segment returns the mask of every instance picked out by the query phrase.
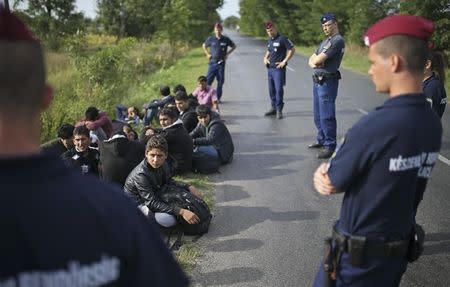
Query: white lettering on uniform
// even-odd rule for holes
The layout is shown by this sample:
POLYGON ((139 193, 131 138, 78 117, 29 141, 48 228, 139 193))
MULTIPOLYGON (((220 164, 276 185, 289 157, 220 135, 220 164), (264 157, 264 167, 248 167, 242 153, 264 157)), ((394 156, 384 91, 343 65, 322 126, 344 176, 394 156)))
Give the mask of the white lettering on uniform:
POLYGON ((0 287, 56 287, 63 286, 72 287, 95 286, 101 286, 115 281, 119 278, 120 268, 120 261, 115 257, 102 256, 102 260, 86 265, 82 265, 76 261, 72 261, 68 263, 67 270, 58 270, 46 272, 41 272, 37 271, 20 273, 16 279, 12 277, 2 281, 0 281, 0 287))
POLYGON ((431 174, 432 169, 438 158, 438 152, 431 152, 429 153, 422 153, 418 155, 413 156, 404 158, 400 155, 395 158, 390 158, 389 163, 389 171, 394 172, 404 171, 418 168, 418 176, 424 178, 429 178, 431 174))
POLYGON ((278 42, 274 42, 273 45, 275 47, 279 47, 280 45, 280 43, 278 42))

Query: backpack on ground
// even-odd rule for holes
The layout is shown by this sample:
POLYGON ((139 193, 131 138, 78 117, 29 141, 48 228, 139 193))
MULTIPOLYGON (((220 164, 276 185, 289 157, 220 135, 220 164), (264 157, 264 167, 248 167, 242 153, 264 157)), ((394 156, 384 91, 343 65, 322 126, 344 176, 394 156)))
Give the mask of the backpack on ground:
POLYGON ((200 218, 200 222, 197 224, 190 224, 185 221, 183 217, 178 216, 177 219, 179 227, 184 234, 189 235, 201 235, 208 232, 209 226, 212 216, 209 208, 204 200, 199 198, 194 195, 189 191, 174 185, 166 185, 164 192, 160 192, 160 199, 165 202, 171 205, 174 205, 181 208, 189 210, 194 213, 200 218))

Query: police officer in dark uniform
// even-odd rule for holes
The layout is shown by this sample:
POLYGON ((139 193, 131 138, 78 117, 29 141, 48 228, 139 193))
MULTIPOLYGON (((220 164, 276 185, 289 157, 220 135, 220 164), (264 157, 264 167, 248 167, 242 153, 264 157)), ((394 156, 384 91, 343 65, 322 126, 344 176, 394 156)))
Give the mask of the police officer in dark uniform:
POLYGON ((317 154, 318 158, 329 158, 333 153, 336 147, 336 133, 337 126, 335 112, 335 101, 337 96, 339 80, 341 77, 339 69, 343 57, 345 46, 344 38, 340 35, 335 14, 327 11, 320 19, 324 33, 327 37, 320 45, 316 51, 309 59, 308 63, 310 67, 314 69, 313 75, 314 115, 314 121, 318 131, 316 142, 309 145, 308 148, 319 148, 322 150, 317 154))
POLYGON ((384 104, 364 117, 347 132, 345 139, 329 162, 319 166, 314 175, 314 186, 319 193, 324 195, 345 192, 340 217, 333 229, 332 236, 326 240, 327 248, 325 258, 313 286, 398 286, 408 263, 417 259, 422 250, 424 233, 420 226, 416 224, 415 215, 441 146, 442 128, 440 121, 427 102, 421 88, 424 67, 428 51, 427 42, 433 31, 433 23, 419 16, 399 15, 386 17, 371 27, 365 34, 365 43, 369 48, 370 74, 378 92, 387 93, 390 97, 384 104))
POLYGON ((265 116, 271 116, 276 115, 279 120, 283 117, 282 112, 284 106, 283 95, 284 97, 284 92, 283 88, 286 82, 286 68, 290 59, 291 59, 295 52, 295 48, 290 39, 283 35, 279 34, 273 22, 270 21, 265 24, 266 31, 269 37, 266 53, 263 60, 264 63, 268 69, 268 74, 269 94, 271 103, 271 107, 269 111, 265 113, 265 116))
POLYGON ((44 54, 41 46, 17 16, 5 10, 0 1, 0 192, 0 224, 2 231, 0 238, 0 286, 131 286, 136 287, 159 286, 189 286, 188 280, 164 244, 156 226, 146 218, 133 202, 128 199, 120 188, 103 182, 91 176, 82 176, 78 172, 66 167, 56 154, 41 152, 39 146, 41 114, 52 102, 52 89, 45 83, 44 54))
POLYGON ((225 63, 227 58, 236 48, 235 43, 231 39, 226 36, 222 34, 223 26, 219 23, 214 24, 214 31, 215 35, 208 37, 202 46, 204 51, 206 55, 209 60, 207 75, 207 85, 211 85, 215 77, 217 80, 217 87, 216 91, 219 102, 220 102, 222 95, 222 89, 225 79, 225 63), (230 50, 227 48, 230 47, 230 50))
POLYGON ((425 96, 430 103, 433 109, 438 115, 441 119, 443 115, 446 107, 447 101, 447 97, 444 85, 445 81, 445 76, 444 63, 442 55, 435 51, 430 51, 428 59, 426 63, 423 83, 422 84, 425 96))

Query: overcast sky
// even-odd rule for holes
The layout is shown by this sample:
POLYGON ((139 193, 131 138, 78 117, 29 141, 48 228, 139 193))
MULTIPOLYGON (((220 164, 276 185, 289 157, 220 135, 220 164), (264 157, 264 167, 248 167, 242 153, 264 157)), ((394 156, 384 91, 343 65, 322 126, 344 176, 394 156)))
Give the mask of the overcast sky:
MULTIPOLYGON (((218 11, 223 20, 224 19, 232 15, 239 17, 239 0, 224 0, 224 4, 222 8, 218 11)), ((83 12, 86 16, 91 18, 95 18, 96 14, 96 1, 92 0, 77 0, 77 6, 78 10, 83 12)))

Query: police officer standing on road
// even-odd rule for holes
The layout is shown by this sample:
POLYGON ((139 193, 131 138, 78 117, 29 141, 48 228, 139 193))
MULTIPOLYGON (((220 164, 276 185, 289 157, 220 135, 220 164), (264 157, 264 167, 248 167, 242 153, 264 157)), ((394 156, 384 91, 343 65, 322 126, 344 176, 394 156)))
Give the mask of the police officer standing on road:
POLYGON ((220 103, 222 95, 222 90, 225 79, 225 63, 228 56, 236 49, 236 45, 231 39, 226 36, 222 34, 223 26, 219 23, 214 24, 214 31, 215 35, 208 37, 202 46, 204 51, 206 55, 209 60, 207 75, 207 85, 211 85, 216 77, 217 81, 217 96, 220 103), (230 50, 227 48, 230 47, 230 50))
POLYGON ((265 113, 265 116, 272 116, 276 115, 277 119, 282 119, 283 116, 282 111, 284 106, 283 95, 284 97, 284 92, 283 88, 286 82, 286 69, 288 62, 294 54, 295 48, 293 44, 286 36, 279 34, 273 22, 270 21, 265 24, 266 31, 269 37, 267 48, 263 61, 268 69, 268 76, 269 94, 271 103, 271 107, 269 111, 265 113))
POLYGON ((389 94, 389 99, 382 105, 364 117, 352 127, 330 161, 319 166, 314 175, 314 185, 317 191, 324 196, 345 191, 340 217, 333 229, 332 237, 326 240, 326 256, 313 286, 398 286, 408 263, 417 259, 423 249, 424 230, 415 222, 415 215, 441 146, 442 128, 439 118, 430 107, 422 91, 421 83, 428 50, 427 42, 433 31, 433 23, 419 16, 403 15, 386 17, 372 26, 365 34, 365 43, 369 48, 370 74, 375 85, 376 91, 389 94))
POLYGON ((327 37, 320 45, 316 51, 309 59, 308 63, 310 67, 314 69, 313 75, 314 117, 314 121, 318 131, 317 137, 317 141, 307 146, 310 148, 318 148, 323 149, 318 153, 317 157, 322 159, 331 157, 336 147, 336 138, 337 128, 335 112, 335 101, 337 96, 339 79, 341 78, 339 68, 344 54, 345 44, 343 37, 339 33, 338 25, 335 14, 329 12, 324 14, 321 18, 322 29, 327 37))

